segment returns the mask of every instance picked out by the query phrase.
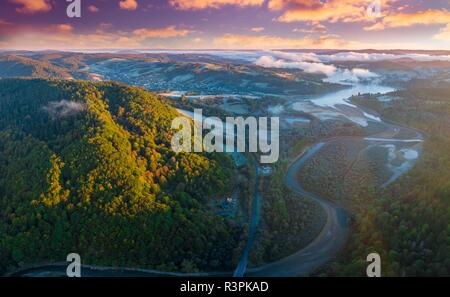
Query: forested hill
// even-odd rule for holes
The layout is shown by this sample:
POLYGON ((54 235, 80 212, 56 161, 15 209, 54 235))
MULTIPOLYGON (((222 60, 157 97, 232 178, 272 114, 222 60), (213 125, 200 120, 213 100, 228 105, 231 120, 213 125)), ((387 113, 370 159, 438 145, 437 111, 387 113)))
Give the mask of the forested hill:
POLYGON ((156 268, 169 270, 224 269, 230 266, 232 251, 236 244, 239 231, 221 218, 216 216, 204 206, 213 193, 218 196, 230 190, 234 164, 224 155, 174 154, 170 148, 171 120, 178 114, 167 102, 142 89, 114 83, 97 83, 35 79, 2 79, 0 86, 0 272, 10 271, 20 267, 44 262, 65 261, 67 254, 74 252, 81 254, 83 264, 91 264, 156 268))
POLYGON ((38 60, 26 57, 15 55, 5 55, 0 57, 0 78, 19 77, 53 78, 66 79, 71 79, 72 75, 69 69, 55 65, 48 61, 44 60, 38 60))

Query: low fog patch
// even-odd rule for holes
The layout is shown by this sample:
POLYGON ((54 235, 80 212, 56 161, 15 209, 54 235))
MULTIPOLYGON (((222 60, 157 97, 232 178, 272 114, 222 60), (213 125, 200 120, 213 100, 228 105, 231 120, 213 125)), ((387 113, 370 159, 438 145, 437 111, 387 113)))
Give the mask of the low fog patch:
POLYGON ((86 110, 86 106, 84 103, 72 101, 64 100, 60 100, 62 101, 54 101, 50 102, 45 106, 43 108, 44 111, 48 113, 51 118, 54 119, 62 118, 72 116, 86 110))
POLYGON ((357 83, 365 81, 370 81, 374 79, 379 77, 379 75, 370 71, 366 69, 358 68, 354 68, 352 69, 338 69, 333 75, 329 75, 327 79, 325 79, 326 82, 337 83, 357 83))

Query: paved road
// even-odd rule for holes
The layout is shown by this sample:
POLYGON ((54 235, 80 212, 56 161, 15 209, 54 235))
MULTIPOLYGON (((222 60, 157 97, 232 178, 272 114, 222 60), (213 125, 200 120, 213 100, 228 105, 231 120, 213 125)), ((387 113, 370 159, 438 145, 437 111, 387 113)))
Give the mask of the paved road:
POLYGON ((327 221, 321 232, 312 243, 303 249, 289 256, 282 259, 257 268, 249 269, 246 276, 259 276, 278 277, 307 275, 331 259, 344 244, 348 233, 348 216, 344 209, 328 200, 317 195, 306 191, 302 187, 298 182, 296 177, 297 173, 305 163, 309 159, 324 146, 325 142, 321 142, 311 147, 290 166, 285 177, 285 183, 290 189, 303 197, 309 198, 320 204, 326 212, 327 217, 327 221))
POLYGON ((320 234, 306 247, 287 257, 260 267, 254 268, 248 270, 246 276, 259 277, 265 276, 270 277, 304 276, 308 275, 334 257, 344 244, 348 235, 348 231, 349 215, 342 207, 326 198, 307 191, 300 185, 296 176, 304 164, 320 150, 325 144, 337 141, 362 140, 366 141, 368 145, 379 142, 388 143, 420 143, 424 141, 423 132, 399 125, 389 121, 384 121, 383 124, 385 130, 370 137, 346 136, 325 139, 309 148, 295 160, 289 168, 285 178, 285 184, 294 192, 304 197, 311 199, 320 204, 325 211, 327 216, 327 221, 320 234), (406 139, 396 137, 403 131, 412 136, 406 139))
POLYGON ((261 195, 259 191, 259 175, 258 168, 255 164, 255 181, 253 198, 252 205, 252 211, 250 220, 250 224, 248 233, 248 237, 246 245, 238 265, 233 274, 234 277, 240 277, 244 276, 244 274, 247 268, 249 255, 253 245, 255 239, 256 233, 260 218, 261 200, 262 200, 261 195))

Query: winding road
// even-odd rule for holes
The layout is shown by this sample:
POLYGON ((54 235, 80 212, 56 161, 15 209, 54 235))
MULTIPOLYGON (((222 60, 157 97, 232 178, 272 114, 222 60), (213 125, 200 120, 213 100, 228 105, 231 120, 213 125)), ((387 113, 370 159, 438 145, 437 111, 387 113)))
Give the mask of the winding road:
POLYGON ((306 191, 302 187, 298 182, 296 176, 302 166, 324 146, 325 142, 321 142, 311 147, 303 154, 293 162, 289 168, 285 177, 285 183, 293 192, 317 202, 325 210, 327 217, 327 221, 319 235, 305 248, 289 256, 282 259, 257 268, 249 269, 246 276, 256 276, 279 277, 307 275, 323 264, 330 260, 343 245, 347 237, 348 229, 348 216, 345 210, 332 202, 317 195, 306 191))
POLYGON ((253 198, 252 205, 252 214, 250 220, 250 224, 248 232, 248 236, 246 244, 240 260, 233 274, 234 277, 243 277, 246 271, 248 264, 249 257, 256 235, 257 229, 259 222, 260 218, 261 202, 262 198, 259 189, 259 174, 257 165, 255 163, 255 178, 253 198))

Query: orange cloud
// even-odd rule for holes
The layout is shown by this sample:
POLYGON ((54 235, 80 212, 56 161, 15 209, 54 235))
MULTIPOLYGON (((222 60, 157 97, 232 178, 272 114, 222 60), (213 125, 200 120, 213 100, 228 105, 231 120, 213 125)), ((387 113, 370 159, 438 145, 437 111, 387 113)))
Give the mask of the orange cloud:
POLYGON ((450 24, 450 11, 443 9, 442 10, 428 9, 429 10, 414 12, 416 13, 402 13, 392 14, 385 17, 380 22, 368 27, 363 28, 368 31, 373 31, 382 30, 386 28, 408 27, 416 25, 427 25, 450 24))
POLYGON ((169 0, 170 5, 180 10, 198 10, 210 8, 214 8, 215 9, 223 7, 223 6, 232 5, 240 7, 259 6, 263 5, 265 0, 169 0))
POLYGON ((52 25, 45 27, 22 26, 11 29, 12 24, 6 22, 0 21, 0 48, 7 48, 37 50, 46 49, 85 49, 120 48, 153 48, 162 40, 168 41, 167 44, 185 46, 188 41, 180 38, 195 32, 187 29, 178 29, 174 26, 162 28, 143 28, 132 31, 109 31, 110 27, 109 24, 100 24, 97 29, 91 32, 81 33, 76 32, 71 24, 64 24, 52 25))
POLYGON ((317 38, 305 37, 307 38, 286 38, 268 35, 258 36, 245 35, 225 34, 225 35, 215 38, 213 42, 217 47, 228 49, 276 49, 299 48, 312 48, 316 49, 329 48, 355 48, 358 44, 354 42, 343 40, 334 35, 324 35, 317 38))
POLYGON ((126 10, 136 10, 138 6, 138 4, 136 0, 121 0, 119 3, 120 8, 126 10))
POLYGON ((46 0, 8 0, 12 3, 17 4, 22 6, 16 9, 16 11, 20 13, 28 14, 32 14, 42 12, 47 12, 51 10, 52 8, 50 1, 46 0))
MULTIPOLYGON (((275 19, 280 22, 319 22, 323 21, 334 22, 358 22, 371 21, 371 18, 367 12, 368 7, 373 3, 373 0, 331 0, 326 2, 318 0, 269 0, 268 7, 272 10, 284 10, 281 16, 275 19)), ((388 4, 397 0, 384 0, 380 2, 385 10, 390 6, 388 4)))
POLYGON ((135 36, 143 38, 165 38, 182 37, 187 35, 193 32, 193 31, 185 29, 178 29, 174 26, 168 26, 170 27, 162 28, 143 28, 134 30, 133 33, 135 36))
POLYGON ((73 26, 69 24, 59 24, 55 26, 56 29, 61 32, 70 32, 74 30, 73 26))

